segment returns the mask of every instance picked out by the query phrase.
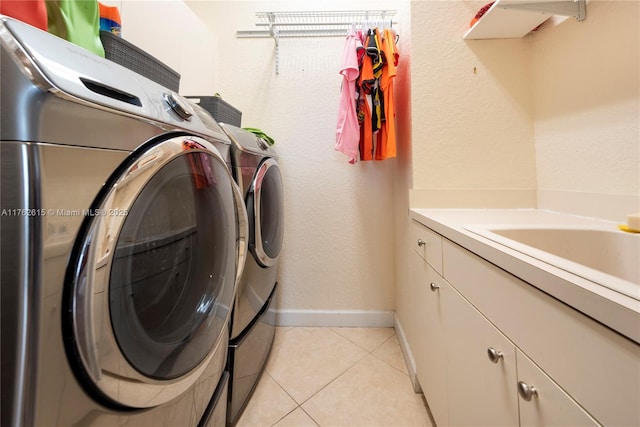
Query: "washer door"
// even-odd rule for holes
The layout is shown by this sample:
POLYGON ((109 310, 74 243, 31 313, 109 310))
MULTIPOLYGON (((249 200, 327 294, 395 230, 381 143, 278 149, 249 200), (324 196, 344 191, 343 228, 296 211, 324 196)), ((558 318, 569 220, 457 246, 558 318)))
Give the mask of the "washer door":
POLYGON ((216 351, 226 351, 226 342, 221 344, 228 327, 229 312, 244 259, 247 224, 242 199, 225 163, 215 147, 200 137, 176 137, 150 146, 133 155, 128 163, 116 172, 84 220, 81 236, 72 255, 65 299, 67 348, 80 378, 108 402, 132 408, 152 407, 167 402, 181 394, 199 379, 216 351))
POLYGON ((276 160, 269 158, 263 161, 258 167, 248 195, 247 208, 249 212, 251 232, 250 247, 254 257, 262 267, 270 267, 276 264, 282 247, 284 226, 282 177, 276 160))

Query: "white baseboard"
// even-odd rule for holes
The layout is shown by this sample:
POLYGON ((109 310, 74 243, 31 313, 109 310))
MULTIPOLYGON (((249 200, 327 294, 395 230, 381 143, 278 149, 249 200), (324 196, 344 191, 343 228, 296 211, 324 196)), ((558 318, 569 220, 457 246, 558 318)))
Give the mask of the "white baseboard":
POLYGON ((394 327, 394 311, 340 310, 306 310, 284 309, 282 310, 277 310, 276 319, 277 326, 321 327, 394 327))
POLYGON ((416 393, 421 393, 422 391, 416 375, 416 370, 415 361, 412 353, 407 341, 406 336, 403 329, 399 319, 394 312, 394 327, 397 338, 399 342, 408 372, 413 388, 416 393))

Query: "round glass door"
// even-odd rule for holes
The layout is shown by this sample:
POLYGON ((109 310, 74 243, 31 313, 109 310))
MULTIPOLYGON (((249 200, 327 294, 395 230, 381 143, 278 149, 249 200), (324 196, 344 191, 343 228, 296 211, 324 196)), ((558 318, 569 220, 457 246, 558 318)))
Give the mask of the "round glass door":
POLYGON ((84 370, 97 390, 115 403, 131 407, 151 407, 175 398, 196 381, 210 359, 219 340, 224 334, 235 290, 237 268, 238 242, 243 240, 237 209, 243 203, 223 159, 212 145, 198 138, 174 138, 143 152, 112 182, 93 216, 87 219, 87 233, 77 259, 70 305, 72 331, 84 370), (156 398, 148 399, 152 392, 156 398))
POLYGON ((282 246, 284 229, 283 202, 283 190, 281 173, 276 161, 272 159, 265 159, 258 168, 251 189, 251 195, 253 199, 249 204, 253 208, 251 247, 254 256, 261 265, 265 267, 275 265, 282 246))
POLYGON ((212 161, 205 153, 189 153, 176 158, 163 167, 144 187, 129 210, 116 243, 109 281, 109 305, 111 322, 121 351, 133 367, 148 377, 162 379, 172 379, 182 376, 200 363, 215 344, 224 319, 217 311, 223 309, 219 302, 230 300, 225 294, 233 291, 233 286, 225 286, 225 281, 235 270, 235 218, 229 185, 215 185, 215 180, 208 179, 207 172, 220 176, 222 166, 212 161))

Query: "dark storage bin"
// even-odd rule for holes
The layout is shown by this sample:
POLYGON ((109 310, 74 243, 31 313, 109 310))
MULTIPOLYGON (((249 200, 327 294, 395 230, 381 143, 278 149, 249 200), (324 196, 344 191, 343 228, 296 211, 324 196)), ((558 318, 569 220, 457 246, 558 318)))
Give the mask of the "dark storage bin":
POLYGON ((120 37, 115 35, 110 32, 100 30, 100 36, 105 52, 106 58, 158 83, 163 86, 176 92, 179 91, 180 74, 167 66, 163 63, 136 46, 120 37))
POLYGON ((242 113, 237 109, 218 96, 200 96, 196 97, 186 96, 199 105, 210 113, 216 122, 229 124, 234 126, 241 127, 241 119, 242 113))

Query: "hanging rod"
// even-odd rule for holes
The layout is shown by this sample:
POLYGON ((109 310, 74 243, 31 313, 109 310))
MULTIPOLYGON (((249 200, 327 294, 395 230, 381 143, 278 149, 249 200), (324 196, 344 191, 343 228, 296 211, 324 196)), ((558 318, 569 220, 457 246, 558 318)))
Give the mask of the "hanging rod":
POLYGON ((275 72, 279 75, 279 39, 291 37, 345 37, 351 28, 386 27, 390 28, 398 22, 393 19, 397 12, 393 10, 353 10, 349 11, 300 11, 278 12, 257 12, 256 16, 259 21, 255 25, 266 29, 258 30, 240 30, 235 33, 238 38, 273 38, 275 42, 275 72))
POLYGON ((393 10, 365 10, 359 11, 354 10, 350 11, 300 11, 278 12, 257 12, 256 16, 259 20, 255 25, 266 29, 260 30, 243 30, 237 31, 236 36, 241 38, 264 37, 275 37, 276 33, 281 37, 335 37, 346 36, 351 26, 370 26, 391 27, 398 22, 393 19, 397 12, 393 10))

